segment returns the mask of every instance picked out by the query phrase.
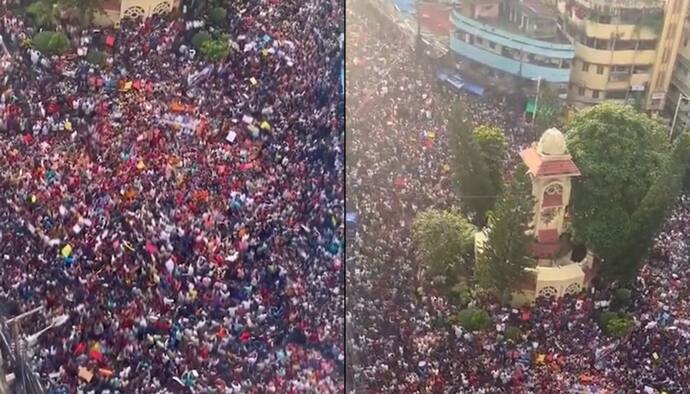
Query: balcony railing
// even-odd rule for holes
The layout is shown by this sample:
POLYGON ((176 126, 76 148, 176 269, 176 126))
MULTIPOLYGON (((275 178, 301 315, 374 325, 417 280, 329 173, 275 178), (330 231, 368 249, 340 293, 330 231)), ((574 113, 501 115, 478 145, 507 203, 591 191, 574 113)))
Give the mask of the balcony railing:
POLYGON ((464 57, 491 68, 513 75, 519 76, 528 79, 536 80, 541 78, 548 82, 559 83, 568 83, 570 75, 570 68, 563 68, 549 67, 531 64, 502 56, 495 53, 474 46, 459 39, 451 34, 450 41, 451 50, 464 57))
POLYGON ((663 1, 657 0, 575 0, 575 2, 589 9, 611 10, 620 9, 652 9, 663 8, 663 1))

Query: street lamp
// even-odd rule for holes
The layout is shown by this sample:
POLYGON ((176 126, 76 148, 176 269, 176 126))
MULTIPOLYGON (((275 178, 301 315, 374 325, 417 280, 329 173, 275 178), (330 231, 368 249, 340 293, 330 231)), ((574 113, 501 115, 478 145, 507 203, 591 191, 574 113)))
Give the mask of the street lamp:
POLYGON ((677 119, 678 114, 680 105, 683 100, 690 100, 690 97, 687 96, 682 93, 679 93, 679 95, 673 118, 671 127, 669 133, 669 139, 671 139, 673 135, 674 130, 677 119))

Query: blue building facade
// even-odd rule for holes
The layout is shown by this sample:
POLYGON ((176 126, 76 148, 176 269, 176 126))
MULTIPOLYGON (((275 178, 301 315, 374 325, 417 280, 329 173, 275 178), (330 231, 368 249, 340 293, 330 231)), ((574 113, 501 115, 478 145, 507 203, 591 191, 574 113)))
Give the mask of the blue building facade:
POLYGON ((454 10, 450 16, 453 27, 450 38, 450 49, 459 56, 490 68, 501 73, 520 77, 531 80, 541 79, 554 84, 567 84, 570 78, 570 70, 574 54, 574 45, 555 43, 533 39, 485 24, 467 17, 454 10))

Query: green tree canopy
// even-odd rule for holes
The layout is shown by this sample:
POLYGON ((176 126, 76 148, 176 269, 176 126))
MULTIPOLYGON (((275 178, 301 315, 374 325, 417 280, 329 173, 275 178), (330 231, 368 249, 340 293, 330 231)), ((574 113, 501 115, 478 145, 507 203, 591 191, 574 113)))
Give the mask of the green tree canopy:
POLYGON ((42 31, 34 36, 32 40, 32 46, 41 53, 47 56, 60 55, 68 51, 71 46, 69 39, 63 32, 42 31))
POLYGON ((191 40, 192 44, 196 49, 201 50, 203 44, 208 41, 212 40, 212 38, 211 34, 206 31, 200 31, 194 35, 191 40))
POLYGON ((54 28, 59 24, 60 14, 60 9, 57 0, 37 0, 29 5, 26 9, 26 13, 32 18, 34 24, 39 27, 46 28, 54 28))
POLYGON ((465 275, 470 272, 473 252, 475 228, 457 211, 445 211, 430 209, 419 214, 415 219, 413 225, 413 237, 417 250, 418 260, 427 267, 431 275, 436 276, 441 275, 446 277, 450 282, 454 282, 458 275, 465 275))
POLYGON ((201 46, 201 53, 208 59, 212 61, 218 61, 222 60, 226 58, 230 52, 229 44, 227 40, 223 39, 214 39, 203 42, 201 46))
POLYGON ((208 15, 209 19, 209 20, 213 25, 220 26, 225 23, 226 15, 227 17, 227 12, 225 8, 221 7, 215 7, 210 10, 208 15))
POLYGON ((479 331, 488 328, 491 323, 491 319, 489 315, 485 310, 477 308, 469 308, 461 311, 456 315, 452 317, 450 323, 453 324, 458 324, 469 331, 479 331))
POLYGON ((90 51, 89 51, 86 57, 87 61, 95 65, 104 66, 106 62, 107 58, 107 56, 105 52, 98 50, 92 50, 90 51))
POLYGON ((60 9, 70 16, 72 20, 76 20, 83 26, 88 26, 93 22, 97 14, 103 13, 102 0, 58 0, 58 4, 60 9))
MULTIPOLYGON (((663 125, 628 106, 607 102, 576 114, 568 125, 567 144, 574 161, 583 175, 575 181, 571 204, 573 213, 572 224, 576 241, 585 244, 604 260, 604 273, 619 276, 624 270, 630 273, 630 269, 618 269, 624 266, 635 266, 629 261, 621 261, 621 253, 628 248, 640 246, 646 241, 637 237, 648 236, 642 228, 655 233, 659 227, 653 223, 662 223, 665 208, 659 207, 638 212, 640 205, 652 186, 669 167, 670 147, 663 125)), ((643 257, 636 255, 635 261, 643 257)))
POLYGON ((632 328, 633 322, 631 316, 627 313, 621 313, 608 311, 602 313, 599 318, 600 327, 604 330, 607 335, 616 338, 621 338, 628 334, 632 328))
MULTIPOLYGON (((486 223, 486 214, 494 206, 495 196, 501 192, 492 180, 490 167, 486 161, 480 145, 474 135, 472 125, 469 117, 462 106, 459 104, 454 106, 449 117, 448 126, 451 148, 453 153, 452 164, 456 189, 460 195, 460 199, 463 209, 473 216, 473 222, 480 227, 486 223)), ((480 133, 482 137, 486 134, 480 133)))
POLYGON ((660 229, 683 187, 683 180, 687 174, 688 165, 690 161, 690 134, 684 133, 676 139, 670 159, 648 191, 631 217, 631 226, 628 230, 625 240, 625 247, 619 251, 614 260, 617 263, 608 270, 612 276, 626 280, 632 280, 644 258, 647 257, 653 245, 654 239, 660 229))
POLYGON ((507 144, 503 131, 499 128, 494 126, 483 125, 478 127, 474 130, 473 137, 480 149, 483 158, 486 164, 488 171, 488 175, 492 183, 494 192, 498 195, 502 190, 504 182, 503 179, 503 165, 507 144))
POLYGON ((527 171, 527 166, 519 165, 509 186, 498 201, 494 209, 489 216, 488 238, 483 246, 483 250, 478 259, 476 273, 479 284, 485 289, 495 291, 504 297, 520 287, 521 283, 527 279, 530 274, 525 268, 535 266, 535 261, 531 256, 531 246, 535 240, 529 232, 529 223, 532 219, 535 202, 532 192, 532 184, 527 171))

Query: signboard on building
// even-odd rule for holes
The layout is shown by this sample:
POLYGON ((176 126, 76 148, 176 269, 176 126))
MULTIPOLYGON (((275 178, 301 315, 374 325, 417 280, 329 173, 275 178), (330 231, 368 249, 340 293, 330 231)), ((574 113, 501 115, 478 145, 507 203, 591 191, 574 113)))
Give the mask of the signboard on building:
POLYGON ((645 86, 643 85, 632 85, 631 87, 631 91, 640 92, 645 90, 645 86))
POLYGON ((665 92, 653 92, 651 96, 651 99, 654 100, 659 100, 664 99, 665 95, 665 92))

